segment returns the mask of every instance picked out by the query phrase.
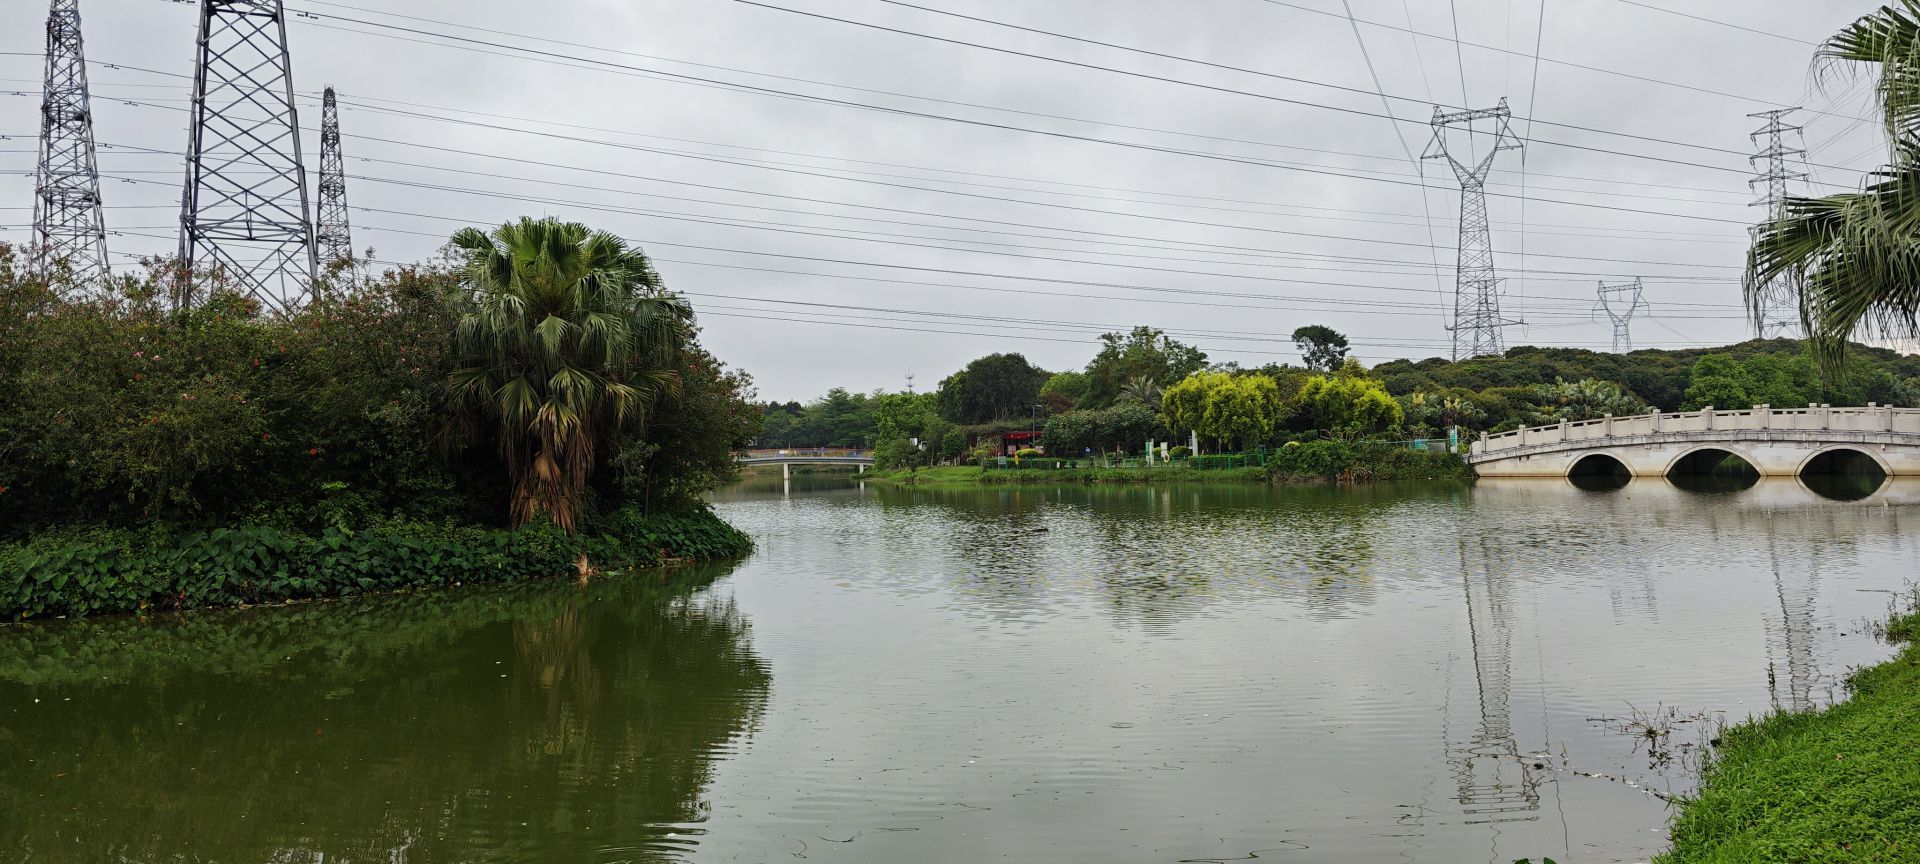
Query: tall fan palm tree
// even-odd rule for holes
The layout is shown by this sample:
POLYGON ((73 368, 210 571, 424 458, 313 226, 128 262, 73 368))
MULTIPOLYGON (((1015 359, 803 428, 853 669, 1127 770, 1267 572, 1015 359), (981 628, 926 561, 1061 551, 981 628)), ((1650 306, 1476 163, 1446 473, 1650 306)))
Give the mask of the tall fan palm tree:
POLYGON ((1750 252, 1745 283, 1747 301, 1757 315, 1769 284, 1779 277, 1800 282, 1803 323, 1824 374, 1830 377, 1840 370, 1848 340, 1865 324, 1869 332, 1899 338, 1920 335, 1920 0, 1902 0, 1863 17, 1828 40, 1815 55, 1823 74, 1842 66, 1877 75, 1875 94, 1894 160, 1863 191, 1822 197, 1788 199, 1783 216, 1760 227, 1750 252))
POLYGON ((581 496, 601 450, 609 448, 619 430, 639 421, 658 395, 680 386, 671 362, 692 328, 693 311, 683 298, 667 292, 644 254, 613 235, 557 220, 524 218, 487 232, 464 228, 450 241, 465 259, 461 284, 452 300, 457 311, 456 364, 448 385, 472 422, 494 428, 512 487, 511 521, 517 528, 541 513, 567 532, 576 530, 581 496))

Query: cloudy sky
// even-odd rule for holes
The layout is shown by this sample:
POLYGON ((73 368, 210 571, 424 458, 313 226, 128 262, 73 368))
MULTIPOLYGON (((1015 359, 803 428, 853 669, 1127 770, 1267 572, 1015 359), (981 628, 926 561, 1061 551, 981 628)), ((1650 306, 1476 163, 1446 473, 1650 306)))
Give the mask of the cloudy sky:
MULTIPOLYGON (((1017 350, 1051 370, 1084 366, 1097 333, 1147 323, 1245 366, 1298 360, 1285 334, 1321 322, 1349 334, 1364 361, 1447 355, 1459 195, 1451 167, 1426 160, 1433 106, 1487 108, 1507 98, 1525 150, 1499 153, 1487 186, 1502 293, 1508 343, 1607 348, 1613 329, 1594 304, 1598 282, 1643 279, 1647 312, 1631 326, 1638 347, 1724 344, 1747 335, 1737 279, 1754 195, 1748 190, 1751 112, 1800 105, 1813 190, 1855 187, 1883 155, 1863 82, 1848 75, 1812 76, 1812 45, 1874 5, 1829 0, 1231 0, 915 0, 643 0, 411 0, 403 4, 289 0, 289 38, 310 169, 317 166, 320 88, 339 90, 355 246, 388 263, 426 260, 453 230, 534 213, 584 221, 641 243, 672 286, 695 299, 710 348, 755 375, 764 398, 807 399, 830 387, 899 390, 912 373, 922 389, 981 353, 1017 350)), ((114 263, 174 250, 197 7, 167 0, 82 0, 114 263)), ((25 240, 37 135, 43 2, 11 0, 0 13, 0 188, 0 240, 25 240)), ((1462 134, 1447 143, 1466 162, 1484 155, 1491 136, 1462 134)))

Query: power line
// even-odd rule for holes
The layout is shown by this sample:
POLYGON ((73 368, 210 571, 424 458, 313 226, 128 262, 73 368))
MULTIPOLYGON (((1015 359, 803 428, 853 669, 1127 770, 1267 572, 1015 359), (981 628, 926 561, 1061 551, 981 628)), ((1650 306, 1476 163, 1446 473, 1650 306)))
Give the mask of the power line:
MULTIPOLYGON (((1265 206, 1285 206, 1300 207, 1300 205, 1282 205, 1236 199, 1209 198, 1205 196, 1193 196, 1180 193, 1134 190, 1114 190, 1110 187, 1093 186, 1027 178, 1007 177, 1003 175, 984 174, 894 163, 856 159, 849 157, 803 153, 744 145, 740 145, 629 131, 608 129, 580 124, 559 123, 552 121, 543 121, 479 111, 421 104, 399 100, 382 99, 364 96, 358 96, 362 102, 376 102, 451 111, 501 119, 515 120, 559 127, 605 132, 648 138, 697 144, 734 149, 740 149, 800 156, 807 158, 843 161, 861 164, 869 164, 938 172, 990 177, 1001 179, 1016 179, 1031 182, 1073 186, 1111 191, 1129 191, 1159 196, 1196 198, 1202 200, 1224 200, 1258 204, 1265 206)), ((1078 122, 1099 125, 1116 125, 1125 128, 1179 135, 1185 135, 1279 149, 1286 149, 1363 159, 1386 160, 1392 161, 1394 157, 1311 148, 1306 148, 1274 143, 1232 138, 1224 138, 1156 129, 1149 127, 1128 126, 1060 115, 1042 114, 1038 112, 1022 112, 1011 109, 996 109, 989 106, 975 106, 995 110, 1005 110, 1078 122)), ((1676 184, 1625 180, 1614 178, 1602 178, 1560 174, 1544 174, 1536 172, 1531 176, 1574 180, 1588 182, 1635 186, 1649 186, 1672 190, 1695 191, 1726 195, 1739 194, 1726 189, 1678 185, 1676 184)), ((1605 192, 1596 190, 1570 189, 1559 187, 1543 187, 1582 194, 1588 194, 1618 197, 1646 198, 1656 200, 1669 200, 1705 204, 1714 204, 1721 203, 1698 199, 1605 192)), ((125 69, 148 72, 155 74, 173 74, 129 66, 118 66, 102 63, 110 68, 125 69)), ((1263 161, 1264 167, 1272 167, 1293 165, 1298 163, 1263 161)), ((370 105, 362 105, 369 110, 386 110, 370 105)), ((1577 206, 1585 206, 1584 202, 1564 202, 1577 206)), ((1190 155, 1202 155, 1188 151, 1180 152, 1190 155)), ((1418 219, 1418 214, 1397 214, 1413 216, 1418 219)), ((1375 178, 1358 177, 1350 179, 1373 179, 1375 178)), ((1301 209, 1331 209, 1306 207, 1301 209)), ((1421 176, 1415 174, 1395 176, 1421 176)), ((150 86, 148 85, 122 85, 126 86, 150 86)), ((1497 171, 1493 173, 1515 173, 1497 171)), ((776 162, 773 164, 792 164, 776 162)), ((1577 226, 1557 226, 1561 227, 1579 227, 1577 226)), ((344 31, 358 33, 361 31, 344 31)))
MULTIPOLYGON (((1213 228, 1219 228, 1329 240, 1372 243, 1417 248, 1432 248, 1429 244, 1330 234, 1145 214, 1040 201, 835 175, 791 168, 772 167, 720 157, 513 127, 392 109, 382 109, 392 113, 455 124, 672 156, 714 163, 848 182, 854 182, 982 200, 1051 208, 1063 210, 1213 228)), ((1695 264, 1673 262, 1655 262, 1636 259, 1616 259, 1593 256, 1561 255, 1556 257, 1568 260, 1591 260, 1609 263, 1621 263, 1740 269, 1727 265, 1695 264)), ((693 186, 703 185, 661 178, 630 175, 642 179, 693 186)), ((408 143, 368 136, 358 136, 360 140, 402 144, 408 143)), ((1712 221, 1722 221, 1745 225, 1743 221, 1714 219, 1710 217, 1689 217, 1712 221)), ((753 194, 770 194, 732 188, 706 187, 753 194)), ((434 149, 480 155, 448 148, 432 147, 434 149)), ((172 106, 144 103, 166 110, 172 106)), ((1580 275, 1618 275, 1614 274, 1575 274, 1580 275)), ((1600 205, 1584 205, 1610 209, 1600 205)), ((1021 227, 1045 227, 1025 225, 1021 227)))
MULTIPOLYGON (((1223 162, 1283 170, 1353 180, 1363 180, 1394 185, 1427 187, 1421 183, 1360 175, 1347 174, 1335 171, 1214 153, 1159 146, 1020 126, 954 117, 932 113, 874 105, 852 101, 800 94, 768 88, 721 82, 673 73, 629 67, 604 61, 575 58, 587 62, 657 76, 698 81, 744 92, 752 92, 799 100, 919 118, 1007 131, 1013 131, 1069 140, 1073 140, 1137 150, 1185 156, 1223 162)), ((1744 225, 1745 221, 1643 209, 1564 200, 1534 198, 1537 202, 1618 212, 1744 225)), ((1715 170, 1738 172, 1738 170, 1651 157, 1639 157, 1715 170)), ((545 55, 552 53, 511 46, 500 46, 513 50, 545 55)), ((444 38, 466 41, 479 41, 439 33, 444 38)), ((1499 193, 1488 193, 1494 197, 1511 198, 1516 196, 1499 193)), ((497 56, 513 57, 517 59, 530 59, 511 54, 502 54, 497 56)), ((552 134, 531 132, 524 130, 505 129, 530 134, 552 134)), ((396 25, 376 24, 370 26, 391 27, 396 25)), ((440 43, 424 42, 420 44, 436 45, 440 43)), ((442 45, 441 47, 458 48, 462 47, 442 45)), ((364 33, 361 35, 385 35, 364 33)), ((454 122, 472 122, 468 121, 449 121, 454 122)), ((1594 150, 1598 148, 1580 148, 1594 150)), ((418 41, 402 39, 401 41, 418 41)), ((477 53, 494 53, 482 51, 477 53)), ((405 30, 409 28, 395 28, 405 30)))
MULTIPOLYGON (((1789 104, 1775 99, 1761 98, 1645 76, 1543 56, 1541 61, 1549 64, 1607 75, 1654 85, 1679 89, 1751 103, 1769 104, 1783 107, 1789 104)), ((1410 14, 1407 27, 1359 18, 1361 24, 1408 34, 1414 38, 1417 52, 1418 36, 1445 41, 1454 41, 1465 46, 1515 56, 1524 56, 1521 52, 1466 40, 1451 39, 1443 35, 1423 32, 1413 28, 1410 14)), ((1340 13, 1305 6, 1285 0, 1261 0, 1272 5, 1323 16, 1342 17, 1340 13)), ((1855 116, 1821 111, 1816 113, 1843 119, 1862 119, 1855 116)))
MULTIPOLYGON (((1537 113, 1537 98, 1539 75, 1539 60, 1544 34, 1545 0, 1540 0, 1537 19, 1536 38, 1530 69, 1530 79, 1529 96, 1527 105, 1529 117, 1523 138, 1531 135, 1532 125, 1531 115, 1537 113)), ((1520 154, 1521 168, 1520 172, 1521 196, 1519 213, 1521 228, 1519 257, 1523 268, 1527 266, 1528 258, 1526 250, 1527 240, 1526 223, 1528 173, 1527 168, 1529 152, 1523 147, 1520 154)), ((1525 294, 1525 285, 1523 281, 1520 294, 1521 314, 1524 318, 1525 294)))
MULTIPOLYGON (((853 204, 829 200, 782 195, 751 190, 667 180, 662 182, 772 197, 867 208, 887 212, 895 212, 979 222, 984 224, 1007 225, 1090 235, 1133 241, 1154 241, 1162 238, 1107 232, 1096 232, 1063 227, 954 216, 942 213, 853 204)), ((566 168, 610 176, 656 180, 661 179, 631 174, 525 160, 517 160, 495 154, 483 153, 368 136, 361 136, 359 140, 384 142, 437 151, 501 159, 549 167, 566 168)), ((633 208, 591 204, 528 196, 510 196, 522 200, 539 203, 586 207, 592 209, 652 216, 662 218, 697 217, 691 220, 684 219, 680 221, 705 221, 714 218, 698 214, 679 214, 670 212, 639 210, 633 208)), ((863 217, 847 217, 809 211, 801 211, 755 205, 745 205, 732 202, 715 201, 642 193, 627 193, 678 200, 683 200, 722 206, 743 206, 774 211, 840 218, 859 218, 863 221, 891 222, 894 220, 880 220, 863 217)), ((458 169, 436 165, 427 165, 361 157, 364 161, 379 162, 417 168, 422 168, 527 182, 546 182, 550 185, 556 185, 548 181, 530 181, 526 178, 458 169)), ((424 184, 380 178, 362 178, 370 182, 389 183, 412 186, 418 188, 431 188, 477 195, 498 197, 505 194, 488 190, 467 189, 434 184, 424 184)), ((1399 266, 1425 266, 1423 262, 1404 261, 1399 259, 1383 259, 1328 255, 1320 257, 1364 263, 1378 263, 1399 266)), ((1194 241, 1178 241, 1191 245, 1216 249, 1245 250, 1271 257, 1272 253, 1256 247, 1246 247, 1201 243, 1194 241)), ((1535 273, 1576 276, 1608 275, 1582 271, 1529 271, 1535 273)), ((603 185, 578 187, 602 191, 620 191, 609 190, 603 185)), ((903 223, 893 222, 893 224, 918 224, 922 227, 952 227, 948 226, 932 226, 921 223, 903 223)), ((577 185, 562 183, 557 185, 568 186, 577 185)), ((1685 280, 1695 277, 1676 277, 1685 280)), ((1081 263, 1075 259, 1062 259, 1081 263)), ((1243 262, 1217 262, 1238 264, 1243 262)), ((1293 268, 1298 269, 1320 269, 1316 268, 1293 268)), ((978 251, 974 250, 954 250, 959 251, 978 251)), ((1368 286, 1348 286, 1353 287, 1372 287, 1368 286)), ((935 247, 946 249, 951 247, 935 247)))
MULTIPOLYGON (((1415 122, 1362 110, 1324 104, 1100 65, 984 44, 785 7, 752 0, 733 0, 739 3, 839 23, 1054 63, 1223 93, 1362 116, 1390 119, 1396 122, 1415 122)), ((1673 163, 1691 167, 1740 173, 1737 169, 1542 139, 1533 139, 1528 142, 1626 157, 1673 163)), ((1627 133, 1541 121, 1547 125, 1732 155, 1744 155, 1737 151, 1716 146, 1674 141, 1627 133)), ((1355 89, 1329 85, 1323 85, 1348 90, 1355 89)))
MULTIPOLYGON (((312 18, 324 18, 361 25, 427 36, 452 41, 497 48, 553 59, 570 60, 608 69, 623 70, 648 76, 660 77, 736 90, 812 102, 922 118, 939 120, 1013 131, 1017 131, 1126 147, 1172 153, 1231 161, 1245 161, 1217 154, 1200 153, 1172 148, 1162 148, 1128 142, 1062 133, 953 117, 925 112, 915 111, 795 92, 725 81, 642 67, 638 67, 601 60, 547 51, 510 44, 487 41, 454 34, 405 27, 398 25, 352 18, 323 12, 302 11, 302 16, 312 18)), ((1570 143, 1535 139, 1534 143, 1539 143, 1591 152, 1662 162, 1710 170, 1740 173, 1740 169, 1709 165, 1644 154, 1633 153, 1570 143)), ((1183 84, 1234 93, 1251 97, 1292 103, 1304 106, 1368 116, 1380 116, 1368 112, 1300 100, 1292 100, 1269 95, 1216 87, 1177 79, 1163 79, 1172 83, 1183 84)), ((1697 149, 1727 153, 1735 155, 1745 155, 1735 151, 1711 146, 1656 139, 1636 135, 1562 124, 1546 123, 1600 134, 1613 135, 1697 149)), ((754 2, 750 0, 736 0, 736 2, 748 3, 797 14, 843 22, 859 26, 888 30, 894 29, 848 20, 754 2)), ((1042 55, 1023 55, 1053 62, 1092 66, 1042 55)), ((1092 67, 1121 74, 1153 78, 1159 76, 1148 76, 1143 73, 1136 73, 1104 67, 1092 67)), ((895 30, 906 34, 943 41, 958 42, 958 41, 930 35, 895 30)), ((862 89, 823 82, 810 82, 832 87, 857 90, 862 89)), ((982 45, 974 45, 986 50, 1002 51, 1018 54, 1023 53, 982 45)), ((923 99, 930 101, 945 101, 906 94, 894 94, 908 98, 923 99)), ((766 76, 766 74, 741 70, 732 70, 754 75, 779 78, 783 76, 766 76)), ((709 64, 696 64, 689 61, 670 60, 666 62, 686 63, 690 65, 704 66, 709 64)), ((383 35, 345 29, 343 32, 359 33, 361 35, 383 35)), ((441 47, 458 48, 462 46, 442 45, 441 47)), ((1265 163, 1258 163, 1273 167, 1284 167, 1265 163)), ((448 24, 445 26, 465 26, 454 24, 448 24)), ((595 48, 591 50, 614 50, 595 48)), ((310 26, 325 26, 310 23, 310 26)), ((1839 170, 1854 170, 1834 167, 1839 170)), ((1672 215, 1655 213, 1651 215, 1672 215)), ((428 42, 422 44, 440 44, 428 42)), ((1396 119, 1400 122, 1411 122, 1396 119)), ((1307 170, 1297 168, 1291 170, 1307 170)), ((1334 175, 1347 176, 1352 179, 1350 175, 1334 175)), ((961 43, 971 45, 975 43, 961 43)))
POLYGON ((1460 39, 1456 0, 1449 0, 1449 11, 1453 34, 1453 41, 1455 48, 1457 65, 1460 81, 1462 96, 1462 101, 1458 107, 1464 108, 1472 103, 1467 83, 1464 68, 1464 61, 1460 39))
MULTIPOLYGON (((1443 321, 1446 315, 1444 284, 1440 270, 1437 239, 1434 233, 1432 213, 1426 190, 1422 189, 1420 195, 1430 248, 1429 255, 1433 265, 1436 292, 1443 321)), ((1341 0, 1358 47, 1374 87, 1381 100, 1383 111, 1392 115, 1391 105, 1385 95, 1382 83, 1358 26, 1354 21, 1349 0, 1341 0)), ((1389 123, 1409 162, 1420 172, 1424 183, 1423 162, 1415 156, 1398 123, 1389 123)))
MULTIPOLYGON (((1395 301, 1374 301, 1319 297, 1231 292, 1206 289, 1176 288, 1099 280, 1073 279, 875 262, 862 260, 792 254, 685 243, 655 239, 630 237, 628 241, 645 246, 664 246, 722 253, 841 265, 992 279, 1016 283, 1034 283, 1127 290, 1151 294, 1214 297, 1243 300, 1322 303, 1361 308, 1348 310, 1318 309, 1308 311, 1348 311, 1354 314, 1376 314, 1397 315, 1420 314, 1405 311, 1405 304, 1395 301), (1366 312, 1367 307, 1387 307, 1388 311, 1366 312)), ((363 211, 471 225, 475 220, 469 217, 453 217, 376 208, 354 208, 363 211)), ((1078 293, 1058 295, 1080 299, 1124 299, 1115 297, 1100 298, 1078 293)), ((1740 320, 1745 316, 1686 316, 1694 318, 1723 317, 1727 320, 1740 320)), ((965 285, 946 285, 977 290, 994 290, 965 285)), ((1047 294, 1033 289, 1021 289, 1018 293, 1047 294)), ((709 266, 729 266, 685 261, 679 263, 705 264, 709 266)), ((1234 304, 1236 308, 1247 308, 1245 304, 1234 304)), ((845 278, 831 274, 812 274, 845 278)))
POLYGON ((1657 6, 1635 0, 1617 0, 1624 4, 1702 22, 1808 46, 1816 46, 1821 44, 1813 41, 1766 31, 1717 19, 1687 13, 1657 6))

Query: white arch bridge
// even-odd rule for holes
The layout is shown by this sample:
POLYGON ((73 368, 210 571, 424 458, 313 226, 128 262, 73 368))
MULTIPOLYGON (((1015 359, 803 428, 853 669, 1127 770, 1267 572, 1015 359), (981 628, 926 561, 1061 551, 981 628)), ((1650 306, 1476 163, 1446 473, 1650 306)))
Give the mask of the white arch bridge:
POLYGON ((1845 460, 1868 459, 1888 476, 1920 476, 1920 410, 1871 405, 1864 407, 1834 407, 1819 405, 1790 409, 1757 406, 1748 410, 1716 410, 1617 417, 1525 429, 1498 435, 1483 435, 1472 444, 1468 461, 1482 477, 1566 477, 1592 470, 1624 470, 1635 477, 1658 477, 1685 470, 1691 464, 1710 464, 1728 454, 1741 458, 1763 476, 1795 476, 1845 460))

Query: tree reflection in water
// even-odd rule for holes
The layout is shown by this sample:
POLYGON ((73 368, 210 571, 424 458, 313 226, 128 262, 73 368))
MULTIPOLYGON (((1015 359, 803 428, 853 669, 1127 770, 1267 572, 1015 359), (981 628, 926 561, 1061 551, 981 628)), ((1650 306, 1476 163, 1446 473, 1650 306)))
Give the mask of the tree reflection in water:
POLYGON ((666 861, 697 840, 716 763, 764 711, 772 673, 751 650, 748 625, 729 598, 705 590, 724 569, 606 579, 583 589, 564 583, 193 616, 167 621, 110 620, 0 629, 0 820, 0 855, 27 860, 362 861, 411 862, 613 858, 666 861))

